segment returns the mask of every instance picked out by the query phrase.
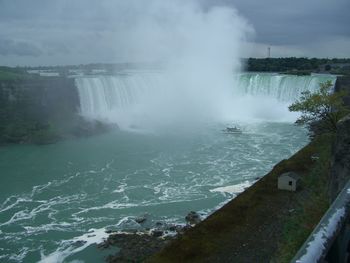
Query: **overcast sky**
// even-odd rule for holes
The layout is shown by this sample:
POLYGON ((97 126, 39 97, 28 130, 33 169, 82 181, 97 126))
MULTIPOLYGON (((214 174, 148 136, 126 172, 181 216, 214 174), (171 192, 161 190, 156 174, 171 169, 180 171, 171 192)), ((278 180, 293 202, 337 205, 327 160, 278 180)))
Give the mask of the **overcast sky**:
MULTIPOLYGON (((161 0, 171 3, 167 8, 173 8, 177 11, 163 10, 164 6, 159 7, 159 0, 0 0, 0 65, 47 65, 78 64, 100 62, 109 62, 144 61, 142 54, 138 55, 135 44, 142 45, 151 45, 154 50, 160 48, 150 40, 153 36, 159 41, 159 31, 171 31, 170 26, 175 26, 175 21, 186 8, 181 8, 191 0, 161 0), (147 30, 147 36, 139 31, 143 28, 139 26, 146 21, 149 28, 157 20, 157 32, 147 30), (168 18, 173 17, 173 22, 169 23, 168 18), (135 56, 125 56, 131 53, 135 56), (145 39, 139 37, 143 35, 145 39)), ((350 0, 344 0, 197 0, 193 0, 197 5, 196 13, 201 12, 205 13, 219 6, 234 10, 239 19, 232 20, 244 37, 244 48, 239 56, 267 57, 267 47, 271 45, 271 57, 297 56, 316 57, 350 57, 350 0)), ((175 36, 173 41, 178 41, 175 36)))

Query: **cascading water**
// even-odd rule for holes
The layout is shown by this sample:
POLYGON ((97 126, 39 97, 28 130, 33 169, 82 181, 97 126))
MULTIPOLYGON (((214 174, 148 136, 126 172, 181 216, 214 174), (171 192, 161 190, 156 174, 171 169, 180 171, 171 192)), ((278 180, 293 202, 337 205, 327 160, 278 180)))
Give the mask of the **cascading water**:
POLYGON ((319 89, 319 84, 328 80, 332 81, 334 83, 336 77, 328 75, 318 75, 304 76, 286 75, 266 73, 244 73, 238 75, 238 83, 239 83, 237 91, 242 93, 251 95, 256 96, 262 96, 274 98, 280 101, 288 102, 292 102, 299 98, 302 92, 307 90, 312 92, 319 89))
POLYGON ((159 85, 159 82, 157 78, 157 74, 123 74, 125 75, 113 76, 105 76, 95 77, 77 78, 76 81, 79 93, 81 106, 81 112, 84 116, 91 117, 102 117, 115 109, 126 110, 131 106, 142 102, 152 90, 156 93, 156 89, 159 85))
MULTIPOLYGON (((295 119, 296 114, 288 112, 287 106, 297 99, 304 90, 317 91, 320 83, 329 80, 335 83, 335 77, 328 75, 297 76, 266 73, 244 73, 233 76, 230 93, 223 101, 221 97, 210 94, 203 98, 203 93, 208 93, 206 89, 200 90, 191 88, 184 90, 177 86, 169 86, 170 76, 162 72, 133 72, 112 76, 99 76, 76 78, 76 84, 79 92, 81 107, 81 114, 88 118, 105 120, 117 123, 123 128, 133 125, 142 126, 142 119, 151 122, 155 119, 159 120, 170 119, 174 116, 174 112, 179 113, 179 109, 186 108, 182 114, 181 118, 192 116, 194 121, 198 121, 199 112, 206 116, 218 114, 210 120, 236 120, 261 119, 274 121, 286 120, 291 121, 295 119), (196 106, 198 108, 196 114, 191 113, 196 106), (212 109, 220 109, 221 111, 208 112, 212 109)), ((218 88, 212 84, 212 91, 218 88)))

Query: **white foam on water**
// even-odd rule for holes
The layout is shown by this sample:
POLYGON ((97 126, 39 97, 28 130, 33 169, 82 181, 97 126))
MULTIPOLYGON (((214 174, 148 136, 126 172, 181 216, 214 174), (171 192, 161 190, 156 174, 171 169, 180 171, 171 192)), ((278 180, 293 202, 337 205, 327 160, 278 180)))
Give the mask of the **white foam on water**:
POLYGON ((2 205, 0 211, 0 213, 11 209, 15 207, 21 203, 26 202, 31 202, 32 200, 33 199, 19 197, 15 196, 10 196, 12 197, 7 198, 2 205), (14 203, 7 205, 8 201, 9 203, 12 198, 16 198, 16 201, 14 203))
POLYGON ((223 193, 236 194, 241 193, 252 184, 251 182, 247 181, 245 181, 245 182, 233 185, 226 186, 215 188, 210 190, 210 192, 219 192, 223 193))
POLYGON ((89 246, 93 244, 97 244, 102 242, 109 237, 107 233, 106 233, 104 228, 99 229, 91 229, 86 233, 80 236, 67 240, 61 241, 59 248, 55 251, 47 255, 46 256, 42 250, 41 253, 41 259, 38 263, 63 263, 66 258, 83 250, 89 246), (77 243, 82 245, 77 248, 77 243))
POLYGON ((35 213, 30 213, 28 209, 26 209, 15 213, 7 222, 0 224, 0 226, 4 226, 9 225, 15 222, 19 221, 33 218, 34 214, 35 213))
POLYGON ((162 195, 157 199, 163 202, 182 202, 198 200, 204 199, 207 197, 205 193, 199 192, 201 191, 194 188, 196 187, 192 186, 188 186, 182 185, 184 186, 174 186, 165 188, 161 191, 162 195))
POLYGON ((90 211, 93 211, 105 209, 113 209, 115 210, 128 208, 132 207, 136 207, 142 205, 142 203, 121 203, 121 201, 119 200, 115 200, 101 206, 97 206, 84 209, 83 209, 71 215, 75 217, 78 215, 86 213, 90 211))
POLYGON ((113 191, 113 193, 121 193, 125 191, 127 184, 125 183, 123 183, 119 185, 118 188, 113 191))
POLYGON ((115 227, 117 227, 121 229, 136 229, 140 227, 140 224, 135 221, 135 217, 133 216, 126 216, 119 220, 115 227))
POLYGON ((53 183, 54 182, 49 182, 46 184, 42 185, 34 186, 31 193, 32 198, 35 194, 42 193, 42 191, 46 189, 52 185, 53 183))
POLYGON ((70 182, 71 180, 80 175, 79 171, 78 173, 75 174, 63 179, 58 180, 54 180, 45 184, 36 186, 33 187, 30 196, 32 197, 43 192, 43 190, 45 190, 50 187, 59 187, 70 182))
POLYGON ((37 234, 41 232, 56 231, 69 231, 74 224, 66 222, 59 222, 61 223, 56 223, 44 224, 36 227, 30 226, 26 226, 22 227, 26 230, 26 235, 37 234))
POLYGON ((1 226, 9 225, 21 221, 29 220, 34 218, 41 213, 49 211, 49 216, 52 217, 53 213, 58 212, 53 207, 57 205, 66 204, 71 202, 74 200, 78 200, 82 197, 78 194, 70 196, 68 196, 64 197, 60 196, 55 197, 46 201, 42 200, 37 201, 33 201, 33 203, 37 203, 41 204, 31 210, 27 208, 24 208, 24 209, 13 214, 13 216, 7 221, 1 224, 0 225, 1 226))
POLYGON ((153 187, 154 193, 155 194, 157 195, 158 194, 161 192, 163 186, 165 186, 169 183, 167 182, 162 182, 157 185, 153 187))
POLYGON ((29 248, 25 247, 21 249, 19 253, 15 254, 13 254, 8 258, 11 260, 18 262, 23 262, 23 260, 29 251, 29 248))

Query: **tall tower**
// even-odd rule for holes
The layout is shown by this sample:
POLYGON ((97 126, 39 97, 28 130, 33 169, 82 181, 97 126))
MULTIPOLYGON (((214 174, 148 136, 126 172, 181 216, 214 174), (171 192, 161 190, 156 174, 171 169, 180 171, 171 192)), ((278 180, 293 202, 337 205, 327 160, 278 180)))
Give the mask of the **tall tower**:
POLYGON ((270 58, 271 56, 271 47, 269 46, 267 50, 267 58, 270 58))

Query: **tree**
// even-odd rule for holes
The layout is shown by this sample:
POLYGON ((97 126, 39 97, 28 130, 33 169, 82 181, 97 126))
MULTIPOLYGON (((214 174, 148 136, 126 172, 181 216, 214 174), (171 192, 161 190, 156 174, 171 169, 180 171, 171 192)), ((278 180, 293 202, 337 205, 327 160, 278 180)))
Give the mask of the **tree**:
POLYGON ((333 92, 332 89, 333 85, 331 81, 327 81, 320 84, 320 89, 313 93, 309 91, 302 92, 300 99, 296 101, 296 102, 289 106, 289 110, 295 112, 301 112, 302 114, 296 121, 297 124, 304 124, 308 125, 310 130, 313 123, 318 123, 322 124, 322 130, 325 130, 329 132, 335 132, 337 128, 336 123, 343 117, 350 112, 349 108, 344 105, 343 98, 347 93, 343 91, 337 92, 333 92))
POLYGON ((331 65, 327 64, 326 66, 325 64, 325 71, 330 71, 332 69, 331 65))

